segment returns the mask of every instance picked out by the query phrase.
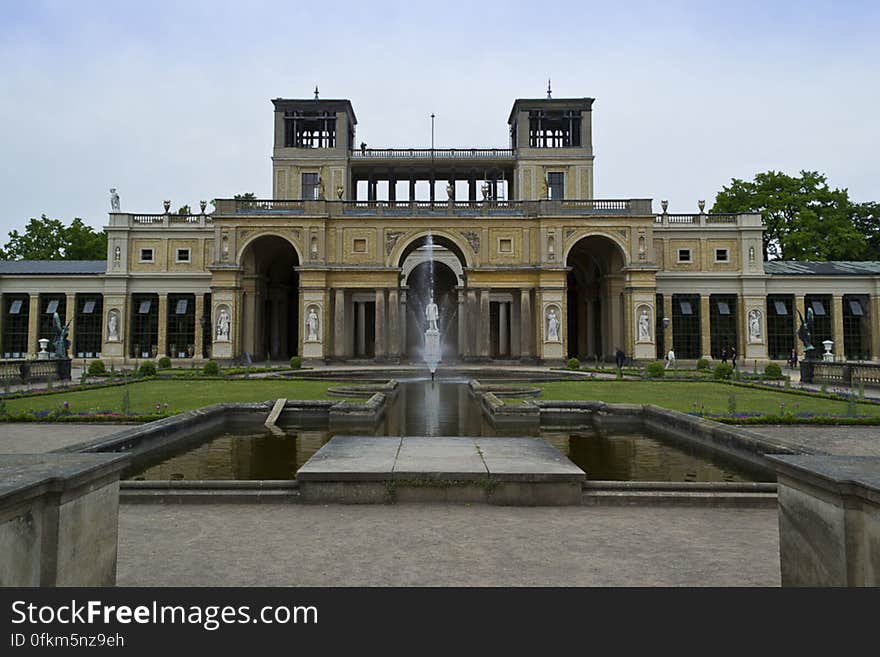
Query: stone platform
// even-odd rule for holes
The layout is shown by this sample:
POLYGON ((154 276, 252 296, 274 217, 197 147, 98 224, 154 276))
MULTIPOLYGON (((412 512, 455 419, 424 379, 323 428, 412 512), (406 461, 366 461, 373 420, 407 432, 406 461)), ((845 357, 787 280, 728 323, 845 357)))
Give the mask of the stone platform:
POLYGON ((460 437, 406 437, 334 436, 296 474, 302 499, 309 502, 362 503, 427 502, 461 503, 478 502, 503 505, 548 506, 581 504, 585 473, 546 442, 538 438, 460 437))

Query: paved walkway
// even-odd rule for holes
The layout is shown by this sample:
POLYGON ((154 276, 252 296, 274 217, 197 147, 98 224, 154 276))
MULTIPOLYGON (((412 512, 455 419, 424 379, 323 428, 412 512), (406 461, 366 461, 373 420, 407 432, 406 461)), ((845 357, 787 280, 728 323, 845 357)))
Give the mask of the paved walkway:
POLYGON ((780 585, 777 516, 776 509, 740 509, 593 507, 519 507, 431 505, 124 505, 120 509, 117 584, 123 586, 753 586, 780 585))
POLYGON ((757 433, 796 448, 804 448, 833 455, 850 456, 880 456, 880 426, 796 426, 774 425, 750 425, 742 427, 752 432, 757 433))
POLYGON ((0 454, 18 454, 47 452, 121 431, 129 425, 88 423, 84 424, 62 423, 0 423, 0 454))

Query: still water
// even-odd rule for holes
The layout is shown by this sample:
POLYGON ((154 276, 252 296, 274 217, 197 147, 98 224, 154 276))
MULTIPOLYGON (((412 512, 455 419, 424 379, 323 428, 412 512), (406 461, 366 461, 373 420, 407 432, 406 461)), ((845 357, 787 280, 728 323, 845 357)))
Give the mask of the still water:
POLYGON ((535 428, 500 430, 487 423, 477 402, 470 396, 466 379, 432 383, 428 380, 403 381, 383 420, 369 432, 362 428, 330 431, 326 428, 286 427, 284 436, 276 436, 262 430, 248 433, 227 433, 197 444, 173 449, 140 464, 131 478, 151 480, 222 480, 293 479, 296 471, 333 435, 343 433, 395 436, 465 436, 524 435, 541 436, 585 471, 591 480, 702 482, 729 481, 760 481, 766 478, 732 461, 682 443, 642 432, 616 431, 612 433, 588 428, 549 431, 535 428))

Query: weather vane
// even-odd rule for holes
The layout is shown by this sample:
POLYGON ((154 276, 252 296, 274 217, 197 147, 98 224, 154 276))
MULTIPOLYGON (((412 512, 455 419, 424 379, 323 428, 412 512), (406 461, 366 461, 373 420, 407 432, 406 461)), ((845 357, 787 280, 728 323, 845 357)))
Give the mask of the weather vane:
POLYGON ((317 84, 314 91, 314 99, 317 100, 319 99, 319 92, 317 84))
POLYGON ((548 79, 547 95, 547 99, 552 99, 551 90, 551 80, 549 76, 548 79))

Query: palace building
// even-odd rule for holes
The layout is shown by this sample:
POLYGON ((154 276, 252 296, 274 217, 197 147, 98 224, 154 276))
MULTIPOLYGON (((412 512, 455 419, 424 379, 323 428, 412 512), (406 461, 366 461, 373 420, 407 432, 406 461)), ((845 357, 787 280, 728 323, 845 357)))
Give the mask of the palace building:
POLYGON ((147 214, 112 211, 109 215, 107 261, 21 261, 0 263, 0 352, 5 359, 35 358, 39 338, 52 338, 53 313, 70 322, 71 356, 123 364, 166 355, 182 363, 212 358, 222 361, 286 360, 297 354, 306 362, 365 360, 401 362, 420 360, 429 290, 438 304, 444 362, 491 360, 557 363, 569 357, 612 359, 618 348, 635 360, 659 359, 673 346, 678 359, 719 358, 722 349, 733 347, 746 360, 786 359, 797 341, 798 314, 812 308, 815 319, 814 345, 830 338, 836 358, 865 359, 880 357, 880 262, 763 262, 761 215, 705 214, 680 214, 654 213, 650 199, 598 199, 594 197, 593 98, 515 100, 508 118, 510 147, 437 149, 367 148, 356 136, 357 119, 351 101, 314 99, 273 99, 272 199, 215 199, 213 213, 184 214, 147 214))

